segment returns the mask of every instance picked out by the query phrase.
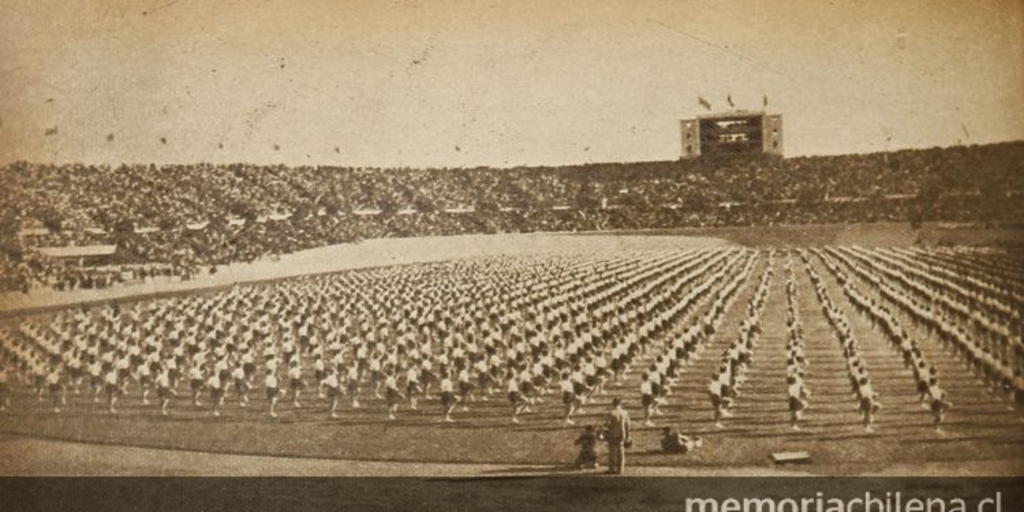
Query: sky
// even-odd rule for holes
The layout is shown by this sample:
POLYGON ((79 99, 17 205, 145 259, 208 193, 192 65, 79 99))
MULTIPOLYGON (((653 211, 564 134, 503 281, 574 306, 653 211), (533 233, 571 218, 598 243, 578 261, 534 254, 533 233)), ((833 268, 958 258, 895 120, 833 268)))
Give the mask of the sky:
POLYGON ((737 108, 766 110, 783 115, 786 156, 853 153, 1024 139, 1024 3, 1020 0, 764 0, 620 0, 599 1, 215 0, 0 0, 0 163, 22 160, 44 163, 143 163, 246 162, 263 164, 431 167, 549 165, 595 162, 669 160, 680 157, 679 120, 705 113, 697 97, 707 98, 715 112, 728 110, 727 95, 737 108))

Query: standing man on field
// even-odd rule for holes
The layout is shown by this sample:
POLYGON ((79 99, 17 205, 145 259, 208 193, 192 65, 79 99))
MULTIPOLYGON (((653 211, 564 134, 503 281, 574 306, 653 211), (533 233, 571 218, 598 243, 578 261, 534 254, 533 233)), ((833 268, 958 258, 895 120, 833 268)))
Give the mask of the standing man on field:
POLYGON ((607 474, 622 474, 624 463, 625 448, 631 444, 630 429, 630 421, 628 413, 623 407, 620 398, 616 397, 612 402, 612 408, 607 417, 604 436, 608 446, 609 460, 607 474))

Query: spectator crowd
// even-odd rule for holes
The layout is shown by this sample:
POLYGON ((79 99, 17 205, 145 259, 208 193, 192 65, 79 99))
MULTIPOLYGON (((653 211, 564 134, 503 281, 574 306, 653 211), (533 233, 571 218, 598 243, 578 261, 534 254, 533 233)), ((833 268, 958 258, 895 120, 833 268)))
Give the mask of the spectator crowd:
POLYGON ((742 158, 518 168, 399 169, 234 165, 123 165, 118 167, 16 163, 0 168, 5 186, 0 191, 0 288, 25 290, 40 285, 60 287, 105 286, 131 274, 159 272, 182 278, 229 263, 246 262, 315 247, 374 238, 513 232, 622 230, 715 226, 894 221, 1018 222, 1022 215, 1020 196, 1024 189, 1024 143, 903 151, 873 154, 789 158, 742 158), (39 254, 38 247, 116 244, 115 271, 69 270, 39 254))

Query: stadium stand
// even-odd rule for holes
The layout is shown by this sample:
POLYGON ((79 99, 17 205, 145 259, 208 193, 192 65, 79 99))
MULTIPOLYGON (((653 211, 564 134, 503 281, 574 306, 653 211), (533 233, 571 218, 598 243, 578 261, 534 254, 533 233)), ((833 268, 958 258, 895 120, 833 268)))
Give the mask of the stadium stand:
POLYGON ((623 230, 708 226, 737 226, 836 222, 925 221, 1016 223, 1022 216, 1024 142, 841 156, 595 164, 539 168, 391 169, 233 165, 124 165, 117 167, 15 163, 0 169, 6 186, 0 191, 0 287, 25 291, 41 286, 68 289, 102 287, 160 276, 182 280, 225 264, 269 258, 309 248, 374 238, 509 232, 623 230), (117 244, 117 253, 101 268, 60 264, 41 254, 39 248, 117 244))

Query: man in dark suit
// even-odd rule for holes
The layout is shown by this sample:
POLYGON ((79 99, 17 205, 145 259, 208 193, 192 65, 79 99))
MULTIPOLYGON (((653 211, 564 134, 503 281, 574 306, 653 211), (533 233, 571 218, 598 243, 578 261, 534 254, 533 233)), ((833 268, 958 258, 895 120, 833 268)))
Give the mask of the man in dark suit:
POLYGON ((607 473, 612 474, 622 474, 624 466, 625 447, 631 444, 630 429, 630 421, 628 413, 623 407, 620 398, 616 397, 612 402, 612 408, 607 417, 604 436, 608 446, 609 459, 607 473))

